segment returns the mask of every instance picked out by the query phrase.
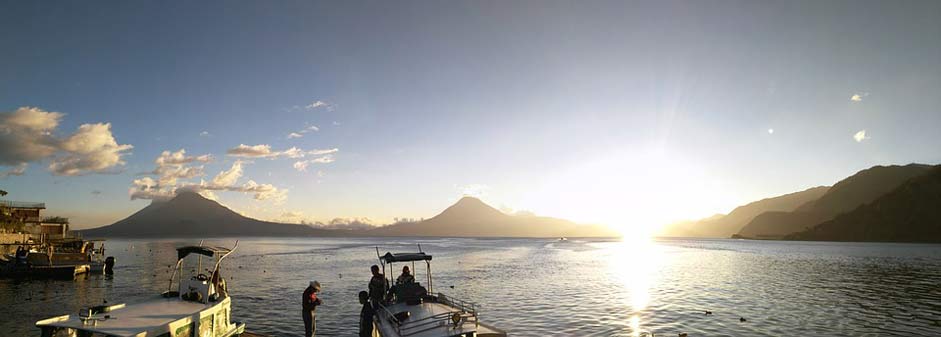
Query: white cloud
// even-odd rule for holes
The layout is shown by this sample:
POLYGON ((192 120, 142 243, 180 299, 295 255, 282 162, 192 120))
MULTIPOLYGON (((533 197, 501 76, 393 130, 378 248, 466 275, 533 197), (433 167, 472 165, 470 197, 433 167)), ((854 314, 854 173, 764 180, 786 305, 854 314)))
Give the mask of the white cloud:
POLYGON ((867 134, 867 130, 861 130, 854 134, 853 139, 857 142, 861 142, 870 138, 867 134))
POLYGON ((317 163, 331 163, 335 161, 334 157, 331 155, 326 155, 322 157, 321 157, 311 160, 312 162, 317 163))
POLYGON ((99 173, 108 172, 111 168, 125 164, 121 157, 134 146, 125 144, 118 144, 112 135, 110 123, 98 123, 94 124, 84 124, 80 126, 77 132, 60 142, 60 148, 68 154, 54 158, 48 167, 55 175, 73 176, 91 173, 99 173))
POLYGON ((196 162, 200 162, 204 163, 212 161, 212 156, 208 154, 199 156, 186 156, 186 152, 185 149, 181 149, 175 152, 163 151, 161 154, 155 161, 158 166, 175 165, 181 165, 196 162))
POLYGON ((149 177, 144 177, 139 179, 135 179, 132 183, 133 187, 129 188, 129 193, 131 200, 141 199, 160 200, 168 200, 175 196, 175 189, 161 188, 155 180, 149 177))
POLYGON ((309 159, 304 161, 298 161, 293 164, 293 166, 297 171, 301 171, 302 172, 306 171, 310 163, 309 159))
POLYGON ((865 97, 869 96, 869 93, 865 92, 861 93, 853 94, 850 99, 851 101, 856 102, 861 102, 865 97))
POLYGON ((251 146, 241 144, 234 148, 227 150, 227 154, 231 156, 242 157, 251 157, 255 158, 266 157, 271 156, 272 153, 270 145, 262 144, 251 146))
POLYGON ((57 112, 49 112, 33 107, 23 107, 11 112, 0 112, 0 166, 20 166, 26 163, 50 159, 49 170, 56 175, 72 176, 93 173, 111 173, 115 167, 124 165, 122 158, 134 146, 118 144, 112 135, 109 123, 83 124, 72 134, 64 138, 56 137, 55 132, 64 114, 57 112))
MULTIPOLYGON (((334 162, 335 160, 333 156, 328 154, 324 156, 317 158, 309 160, 298 161, 293 164, 293 167, 297 170, 302 172, 307 171, 310 164, 317 163, 325 164, 334 162)), ((320 172, 318 172, 318 176, 322 176, 320 172)))
POLYGON ((313 110, 321 108, 325 108, 329 111, 334 111, 335 107, 335 104, 334 104, 320 100, 316 100, 304 106, 305 110, 313 110))
POLYGON ((318 149, 312 150, 307 152, 308 155, 314 156, 337 153, 340 150, 337 148, 333 148, 331 149, 318 149))
POLYGON ((241 144, 239 146, 227 150, 227 154, 234 157, 251 158, 267 158, 271 159, 282 158, 302 158, 309 155, 312 156, 335 153, 339 151, 337 148, 330 149, 317 149, 309 151, 305 151, 296 147, 292 147, 286 150, 280 151, 273 151, 270 145, 262 144, 252 146, 241 144))
POLYGON ((236 160, 233 164, 229 170, 223 171, 218 174, 214 177, 212 181, 212 185, 216 186, 225 187, 229 187, 235 184, 242 175, 243 171, 242 166, 243 162, 236 160))
POLYGON ((311 126, 306 127, 303 129, 296 132, 292 132, 287 135, 287 139, 299 138, 303 137, 306 133, 312 132, 319 131, 319 127, 318 127, 314 125, 309 125, 311 126))
POLYGON ((271 200, 278 204, 286 200, 288 190, 278 188, 270 184, 260 184, 250 180, 240 186, 238 182, 244 175, 243 165, 248 162, 236 160, 229 169, 221 171, 209 182, 202 180, 198 183, 188 182, 177 182, 178 179, 190 179, 206 175, 203 166, 187 166, 186 163, 199 162, 207 162, 212 158, 207 155, 194 157, 185 155, 185 149, 174 152, 164 151, 156 161, 158 168, 145 174, 153 174, 158 176, 156 180, 150 177, 146 177, 134 180, 129 192, 131 199, 147 199, 164 200, 172 198, 177 193, 184 190, 198 193, 209 199, 218 200, 218 196, 214 191, 226 191, 252 194, 255 200, 271 200))
POLYGON ((202 137, 209 137, 212 135, 209 132, 204 130, 205 131, 200 132, 199 136, 200 135, 202 137))

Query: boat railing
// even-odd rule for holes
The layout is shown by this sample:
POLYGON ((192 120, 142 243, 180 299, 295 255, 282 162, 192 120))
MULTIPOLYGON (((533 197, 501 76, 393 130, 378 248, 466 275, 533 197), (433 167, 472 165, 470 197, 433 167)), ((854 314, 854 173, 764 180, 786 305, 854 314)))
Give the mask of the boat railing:
POLYGON ((476 314, 457 311, 449 311, 440 313, 417 320, 403 323, 397 330, 400 336, 407 336, 417 334, 451 324, 455 327, 473 319, 475 326, 479 325, 476 314))
POLYGON ((438 293, 437 298, 438 302, 444 304, 449 305, 453 307, 459 308, 462 312, 472 313, 476 315, 478 306, 476 303, 449 296, 442 293, 438 293))

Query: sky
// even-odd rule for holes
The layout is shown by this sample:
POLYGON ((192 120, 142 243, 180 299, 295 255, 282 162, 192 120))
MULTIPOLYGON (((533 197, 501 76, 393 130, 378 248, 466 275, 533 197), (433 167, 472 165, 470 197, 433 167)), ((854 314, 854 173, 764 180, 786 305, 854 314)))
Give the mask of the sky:
POLYGON ((428 218, 467 194, 508 212, 527 212, 613 226, 646 228, 671 221, 709 216, 757 199, 829 184, 873 165, 941 162, 941 94, 941 2, 933 1, 341 1, 183 1, 28 2, 0 2, 0 184, 8 199, 47 202, 47 213, 71 217, 73 229, 110 224, 180 189, 196 190, 248 216, 292 222, 367 221, 386 224, 397 218, 428 218))

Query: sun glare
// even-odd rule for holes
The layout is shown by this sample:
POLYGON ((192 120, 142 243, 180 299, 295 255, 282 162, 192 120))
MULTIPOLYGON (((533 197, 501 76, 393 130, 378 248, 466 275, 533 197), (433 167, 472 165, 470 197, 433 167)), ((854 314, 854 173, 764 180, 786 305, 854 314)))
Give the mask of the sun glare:
POLYGON ((524 203, 538 213, 562 217, 585 223, 603 224, 617 229, 626 237, 650 237, 664 224, 678 220, 708 216, 721 208, 722 190, 719 182, 709 177, 701 167, 670 155, 653 153, 623 153, 610 155, 602 159, 563 170, 552 176, 541 188, 536 190, 524 203))

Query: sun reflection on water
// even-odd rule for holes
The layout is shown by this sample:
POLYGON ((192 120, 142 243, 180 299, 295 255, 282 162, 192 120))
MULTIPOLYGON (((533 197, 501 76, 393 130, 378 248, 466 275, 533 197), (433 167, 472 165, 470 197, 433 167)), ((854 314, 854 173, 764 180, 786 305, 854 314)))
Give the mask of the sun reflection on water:
POLYGON ((648 238, 626 238, 622 241, 615 243, 608 257, 608 266, 610 272, 623 287, 622 299, 627 310, 628 325, 631 336, 639 337, 646 335, 647 330, 643 328, 642 317, 651 300, 650 290, 658 278, 658 269, 662 261, 661 247, 648 238))

